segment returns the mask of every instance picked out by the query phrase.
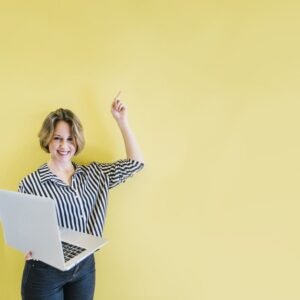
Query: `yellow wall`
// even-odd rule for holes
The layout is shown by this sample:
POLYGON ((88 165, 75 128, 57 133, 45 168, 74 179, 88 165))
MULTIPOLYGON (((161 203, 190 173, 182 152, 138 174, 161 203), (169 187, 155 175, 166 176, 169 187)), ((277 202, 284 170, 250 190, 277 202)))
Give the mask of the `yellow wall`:
MULTIPOLYGON (((92 160, 108 161, 124 156, 121 137, 109 111, 111 99, 120 88, 130 111, 130 119, 146 158, 146 166, 143 172, 111 192, 105 235, 111 243, 97 255, 97 282, 95 299, 116 300, 267 300, 300 299, 299 184, 299 95, 300 46, 299 39, 299 4, 295 1, 220 1, 147 1, 38 0, 34 1, 2 1, 0 12, 0 138, 0 188, 15 190, 20 179, 46 161, 47 157, 39 148, 36 134, 46 113, 59 107, 69 107, 77 113, 85 126, 87 148, 76 160, 82 164, 92 160)), ((18 299, 23 260, 23 255, 6 246, 0 233, 0 299, 11 300, 18 299)))

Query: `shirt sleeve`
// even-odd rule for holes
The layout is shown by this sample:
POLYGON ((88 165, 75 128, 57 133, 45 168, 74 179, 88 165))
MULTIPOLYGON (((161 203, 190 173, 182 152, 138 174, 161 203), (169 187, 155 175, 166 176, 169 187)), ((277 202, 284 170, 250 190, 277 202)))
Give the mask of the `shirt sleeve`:
POLYGON ((26 180, 26 178, 24 178, 24 180, 23 178, 19 184, 18 188, 18 192, 28 194, 32 194, 31 190, 26 180))
POLYGON ((121 183, 125 182, 128 178, 132 176, 139 171, 144 167, 143 163, 135 160, 129 159, 125 159, 123 160, 119 160, 113 163, 97 163, 98 167, 100 167, 103 173, 108 177, 109 183, 109 188, 112 188, 116 186, 121 183))

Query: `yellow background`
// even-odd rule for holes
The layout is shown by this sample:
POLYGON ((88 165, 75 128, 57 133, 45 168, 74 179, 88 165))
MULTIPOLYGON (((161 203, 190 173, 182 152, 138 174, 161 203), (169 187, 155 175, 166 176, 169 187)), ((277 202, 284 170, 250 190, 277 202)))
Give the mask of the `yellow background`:
MULTIPOLYGON (((45 114, 59 107, 70 108, 79 115, 85 127, 87 147, 75 160, 82 164, 93 160, 109 161, 125 156, 121 136, 110 114, 110 102, 120 88, 129 110, 130 121, 145 155, 146 163, 144 171, 111 192, 105 234, 111 242, 97 256, 97 279, 95 299, 116 300, 296 300, 300 299, 300 262, 299 177, 300 163, 298 156, 300 148, 299 135, 300 22, 298 1, 220 1, 132 1, 78 1, 2 1, 0 12, 0 139, 0 188, 15 190, 20 179, 47 160, 47 155, 39 149, 37 134, 45 114)), ((11 300, 19 299, 20 281, 24 260, 22 254, 6 246, 0 233, 0 299, 11 300)))

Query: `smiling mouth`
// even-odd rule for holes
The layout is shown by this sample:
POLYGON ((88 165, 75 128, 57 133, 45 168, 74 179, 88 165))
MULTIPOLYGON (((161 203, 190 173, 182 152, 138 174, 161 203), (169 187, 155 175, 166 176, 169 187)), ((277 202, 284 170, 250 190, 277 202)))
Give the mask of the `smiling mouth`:
POLYGON ((59 155, 64 156, 68 155, 70 152, 68 151, 57 151, 59 155))

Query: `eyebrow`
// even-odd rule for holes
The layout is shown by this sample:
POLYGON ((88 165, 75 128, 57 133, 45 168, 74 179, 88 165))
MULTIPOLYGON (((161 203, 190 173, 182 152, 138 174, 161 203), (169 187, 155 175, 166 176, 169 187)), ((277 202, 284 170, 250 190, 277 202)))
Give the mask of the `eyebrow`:
MULTIPOLYGON (((53 137, 63 137, 59 134, 53 134, 53 137)), ((69 136, 66 138, 73 138, 73 136, 69 136)))

